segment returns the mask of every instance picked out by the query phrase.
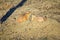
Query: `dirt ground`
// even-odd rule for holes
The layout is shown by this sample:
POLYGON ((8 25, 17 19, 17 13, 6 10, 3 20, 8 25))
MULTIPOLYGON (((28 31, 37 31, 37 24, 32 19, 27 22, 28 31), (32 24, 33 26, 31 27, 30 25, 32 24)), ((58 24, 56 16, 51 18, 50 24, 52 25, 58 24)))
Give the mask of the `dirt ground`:
MULTIPOLYGON (((4 24, 0 24, 0 40, 60 40, 60 0, 27 0, 23 6, 16 9, 10 17, 4 22, 2 23, 4 24), (30 19, 27 20, 27 21, 20 23, 19 23, 16 21, 18 18, 19 17, 26 12, 29 12, 30 11, 32 15, 44 17, 48 17, 47 18, 45 21, 39 22, 37 20, 35 21, 30 21, 30 19)), ((0 0, 0 20, 3 16, 4 15, 5 15, 8 10, 12 7, 16 6, 20 1, 21 3, 21 0, 16 0, 18 1, 14 0, 0 0)))

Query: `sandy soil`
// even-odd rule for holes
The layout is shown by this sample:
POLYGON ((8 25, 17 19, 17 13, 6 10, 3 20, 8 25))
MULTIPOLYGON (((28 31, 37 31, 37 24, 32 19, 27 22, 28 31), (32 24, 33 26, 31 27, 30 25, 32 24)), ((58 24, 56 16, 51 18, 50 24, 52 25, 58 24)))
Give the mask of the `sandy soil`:
MULTIPOLYGON (((31 0, 33 1, 29 0, 24 4, 24 7, 23 5, 20 9, 20 7, 14 11, 14 13, 2 24, 0 24, 0 40, 60 40, 60 0, 39 0, 35 1, 37 0, 31 0), (21 15, 25 13, 26 12, 27 12, 30 11, 32 15, 44 17, 48 17, 47 18, 45 21, 39 22, 37 20, 31 21, 30 20, 29 18, 28 20, 21 23, 19 23, 16 21, 20 16, 21 15)), ((8 10, 12 7, 17 5, 20 1, 21 0, 15 1, 17 0, 4 0, 6 1, 1 0, 0 3, 0 18, 4 17, 2 16, 5 15, 8 10), (6 4, 4 3, 8 3, 7 6, 3 6, 6 5, 6 4), (3 5, 3 4, 4 4, 5 5, 3 5)))

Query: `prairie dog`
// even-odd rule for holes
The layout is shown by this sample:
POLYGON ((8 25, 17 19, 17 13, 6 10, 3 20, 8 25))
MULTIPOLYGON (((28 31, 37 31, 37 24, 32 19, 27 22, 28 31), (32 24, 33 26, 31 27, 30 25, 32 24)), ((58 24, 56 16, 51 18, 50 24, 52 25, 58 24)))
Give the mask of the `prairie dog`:
POLYGON ((20 22, 20 23, 25 21, 28 20, 31 14, 30 12, 26 12, 24 15, 19 17, 17 21, 20 22))
POLYGON ((37 16, 33 15, 32 16, 30 12, 26 12, 24 15, 19 17, 17 21, 20 23, 25 21, 28 20, 33 21, 37 21, 41 22, 46 20, 48 18, 37 16))

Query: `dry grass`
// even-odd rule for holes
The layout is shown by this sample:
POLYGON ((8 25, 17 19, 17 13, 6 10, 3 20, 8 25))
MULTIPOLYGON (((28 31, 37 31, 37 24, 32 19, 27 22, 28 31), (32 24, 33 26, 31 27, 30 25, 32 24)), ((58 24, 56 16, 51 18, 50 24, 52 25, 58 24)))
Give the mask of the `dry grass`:
MULTIPOLYGON (((0 38, 1 40, 60 40, 60 6, 59 5, 60 5, 60 0, 38 0, 36 1, 36 0, 33 0, 31 1, 31 0, 29 0, 25 3, 23 7, 19 8, 17 10, 15 10, 15 12, 3 24, 0 24, 0 38), (30 11, 32 15, 34 15, 39 17, 40 16, 43 17, 45 19, 45 17, 47 17, 47 19, 45 21, 42 21, 42 22, 37 21, 37 19, 35 21, 33 20, 33 21, 30 21, 30 19, 26 21, 24 21, 24 22, 20 23, 17 22, 17 20, 20 17, 21 14, 24 14, 26 12, 30 11)), ((20 2, 20 0, 18 0, 16 1, 16 0, 5 0, 4 2, 3 0, 0 0, 0 4, 1 6, 0 6, 0 19, 3 15, 6 14, 6 13, 12 6, 16 6, 20 2), (6 3, 8 3, 6 4, 6 3), (4 4, 2 5, 2 4, 4 4), (11 5, 13 5, 11 6, 11 5)), ((40 20, 41 18, 39 19, 40 20)), ((24 16, 25 17, 25 16, 24 16)), ((35 19, 35 18, 34 18, 35 19)), ((25 20, 25 19, 24 20, 25 20)))

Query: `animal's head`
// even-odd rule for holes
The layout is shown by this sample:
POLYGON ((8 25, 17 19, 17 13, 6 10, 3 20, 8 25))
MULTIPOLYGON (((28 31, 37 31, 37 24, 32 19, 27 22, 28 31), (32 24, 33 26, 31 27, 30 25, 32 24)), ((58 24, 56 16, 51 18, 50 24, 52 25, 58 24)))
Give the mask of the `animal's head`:
POLYGON ((31 12, 29 11, 27 12, 25 12, 24 17, 28 18, 28 20, 31 16, 31 12))
POLYGON ((26 12, 25 15, 27 16, 31 15, 31 12, 26 12))

